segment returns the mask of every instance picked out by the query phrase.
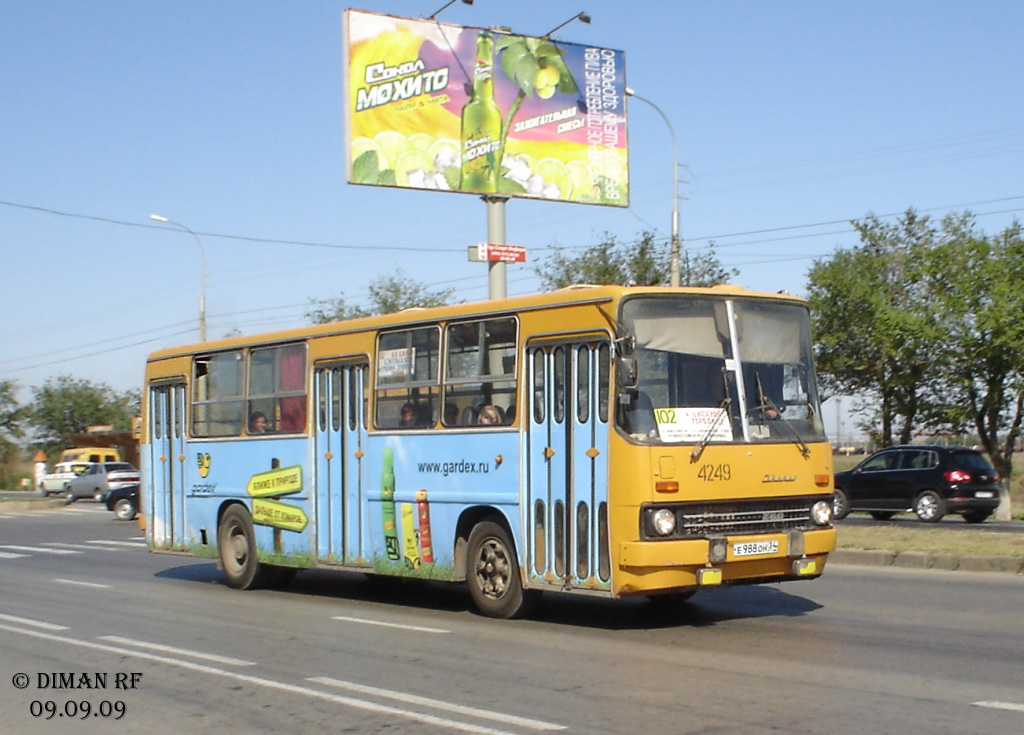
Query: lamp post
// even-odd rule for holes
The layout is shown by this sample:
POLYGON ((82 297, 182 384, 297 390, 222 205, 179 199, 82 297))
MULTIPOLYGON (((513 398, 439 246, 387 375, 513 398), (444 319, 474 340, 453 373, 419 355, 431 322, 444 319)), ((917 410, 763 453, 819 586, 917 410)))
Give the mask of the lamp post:
MULTIPOLYGON (((458 0, 451 0, 436 11, 426 18, 427 20, 434 19, 440 13, 456 2, 458 0)), ((474 0, 462 0, 463 4, 469 5, 473 4, 474 0)))
POLYGON ((661 109, 653 102, 637 94, 632 89, 627 87, 625 91, 627 96, 633 97, 651 106, 662 118, 668 127, 672 142, 673 156, 673 185, 672 208, 670 266, 670 285, 677 288, 680 284, 680 252, 679 227, 678 194, 678 154, 676 138, 673 127, 669 119, 661 109))
POLYGON ((585 12, 581 12, 554 28, 543 36, 543 38, 548 38, 556 31, 576 20, 579 20, 586 24, 591 24, 591 17, 585 12))
POLYGON ((200 252, 200 262, 201 266, 200 273, 199 312, 199 340, 202 342, 206 341, 206 317, 205 294, 205 251, 201 240, 195 232, 185 225, 168 219, 158 214, 151 214, 150 219, 160 222, 176 226, 183 229, 193 236, 198 244, 200 252))

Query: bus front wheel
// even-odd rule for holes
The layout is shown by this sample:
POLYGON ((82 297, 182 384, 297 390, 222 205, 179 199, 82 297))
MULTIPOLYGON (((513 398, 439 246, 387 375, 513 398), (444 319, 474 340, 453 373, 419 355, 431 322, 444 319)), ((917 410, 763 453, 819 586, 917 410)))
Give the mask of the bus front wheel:
POLYGON ((218 532, 218 545, 220 558, 228 586, 238 589, 252 589, 260 587, 265 583, 266 568, 258 562, 254 528, 250 514, 242 505, 234 504, 226 510, 221 520, 218 532))
POLYGON ((536 591, 523 590, 514 548, 508 534, 502 526, 492 521, 483 521, 475 526, 470 534, 467 546, 467 581, 472 599, 480 612, 489 617, 509 619, 519 617, 529 612, 537 601, 538 595, 536 591))

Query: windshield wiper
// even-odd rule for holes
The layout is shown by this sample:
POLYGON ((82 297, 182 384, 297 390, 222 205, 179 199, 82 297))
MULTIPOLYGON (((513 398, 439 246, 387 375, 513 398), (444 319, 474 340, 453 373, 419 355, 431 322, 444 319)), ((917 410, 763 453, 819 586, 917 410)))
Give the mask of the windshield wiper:
POLYGON ((696 462, 700 457, 705 448, 710 441, 714 433, 722 421, 723 418, 729 415, 729 408, 731 403, 731 399, 727 394, 718 407, 721 410, 696 447, 690 453, 691 462, 696 462))
POLYGON ((776 418, 780 419, 789 429, 793 433, 794 441, 799 447, 802 455, 806 458, 811 454, 810 449, 798 431, 786 418, 782 410, 764 393, 759 373, 755 372, 755 382, 758 394, 759 408, 760 417, 759 421, 761 426, 764 426, 767 416, 766 408, 775 412, 776 418))

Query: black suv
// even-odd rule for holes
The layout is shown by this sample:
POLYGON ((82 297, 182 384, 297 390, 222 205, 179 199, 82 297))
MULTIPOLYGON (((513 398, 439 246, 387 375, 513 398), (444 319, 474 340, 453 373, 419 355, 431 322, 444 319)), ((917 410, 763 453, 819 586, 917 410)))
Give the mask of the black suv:
POLYGON ((870 456, 853 469, 835 474, 834 518, 841 519, 852 511, 868 511, 876 519, 887 520, 896 513, 913 510, 923 522, 937 522, 948 513, 961 514, 967 523, 980 523, 990 516, 999 503, 998 474, 980 451, 964 447, 902 445, 885 449, 870 456))

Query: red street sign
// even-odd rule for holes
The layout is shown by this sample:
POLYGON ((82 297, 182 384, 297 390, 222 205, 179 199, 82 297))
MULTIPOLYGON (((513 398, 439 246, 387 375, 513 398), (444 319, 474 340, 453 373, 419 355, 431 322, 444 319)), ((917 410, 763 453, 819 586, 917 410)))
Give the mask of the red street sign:
POLYGON ((481 243, 477 246, 480 259, 486 261, 497 261, 509 263, 520 262, 526 262, 526 247, 522 246, 503 244, 481 243))

